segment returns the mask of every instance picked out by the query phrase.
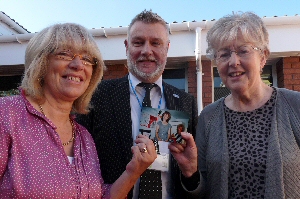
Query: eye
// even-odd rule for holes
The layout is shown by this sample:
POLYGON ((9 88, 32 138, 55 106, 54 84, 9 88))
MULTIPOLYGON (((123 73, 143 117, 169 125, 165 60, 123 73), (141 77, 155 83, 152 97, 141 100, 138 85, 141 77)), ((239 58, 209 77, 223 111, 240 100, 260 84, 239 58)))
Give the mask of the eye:
POLYGON ((143 42, 141 41, 133 41, 133 46, 137 46, 136 47, 144 45, 143 44, 143 42))
POLYGON ((69 51, 60 51, 62 52, 58 52, 56 55, 60 56, 71 57, 72 57, 72 53, 69 51))
POLYGON ((230 57, 230 51, 226 50, 222 50, 217 53, 217 58, 225 58, 230 57))
POLYGON ((160 44, 160 42, 156 41, 152 42, 152 45, 155 46, 159 46, 160 44))
POLYGON ((92 59, 93 61, 92 57, 91 57, 88 55, 82 55, 82 60, 84 60, 84 61, 92 63, 93 62, 92 59))
POLYGON ((239 54, 243 55, 248 54, 251 52, 251 47, 249 46, 243 46, 239 48, 238 53, 239 54))
POLYGON ((56 52, 56 57, 60 58, 58 59, 68 60, 72 60, 73 56, 73 54, 69 51, 61 51, 57 53, 56 52))
POLYGON ((239 50, 238 54, 249 54, 249 51, 247 50, 239 50))

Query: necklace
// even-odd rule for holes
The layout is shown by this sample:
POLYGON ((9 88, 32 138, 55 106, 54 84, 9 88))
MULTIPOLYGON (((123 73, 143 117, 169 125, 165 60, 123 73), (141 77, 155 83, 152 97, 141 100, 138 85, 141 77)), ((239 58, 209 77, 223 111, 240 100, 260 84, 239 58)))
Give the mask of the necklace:
MULTIPOLYGON (((70 122, 72 127, 72 135, 71 139, 67 142, 66 143, 62 143, 63 146, 66 146, 70 144, 75 138, 75 126, 73 120, 69 119, 70 122)), ((39 107, 41 112, 42 112, 42 113, 46 118, 46 116, 41 105, 42 104, 38 104, 39 107)))

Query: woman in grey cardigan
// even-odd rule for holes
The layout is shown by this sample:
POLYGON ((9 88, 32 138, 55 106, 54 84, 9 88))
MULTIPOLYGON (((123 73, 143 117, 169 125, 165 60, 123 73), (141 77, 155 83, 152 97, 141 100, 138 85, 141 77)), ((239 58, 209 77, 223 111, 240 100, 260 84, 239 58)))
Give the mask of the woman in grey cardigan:
POLYGON ((268 32, 260 17, 250 12, 236 13, 220 18, 209 31, 207 35, 208 48, 207 53, 216 65, 223 83, 231 91, 230 95, 215 102, 204 109, 199 118, 196 139, 198 150, 198 165, 201 175, 200 183, 197 190, 190 193, 197 193, 198 198, 230 199, 241 198, 264 198, 269 199, 300 198, 300 94, 297 92, 270 87, 262 81, 260 75, 269 55, 269 47, 268 32))

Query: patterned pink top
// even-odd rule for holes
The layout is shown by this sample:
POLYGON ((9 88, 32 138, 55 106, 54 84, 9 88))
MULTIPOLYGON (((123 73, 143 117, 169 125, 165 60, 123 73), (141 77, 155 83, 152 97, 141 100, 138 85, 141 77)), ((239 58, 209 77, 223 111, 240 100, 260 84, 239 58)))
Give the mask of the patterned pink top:
POLYGON ((0 98, 0 194, 0 198, 109 198, 110 189, 111 185, 105 185, 101 176, 100 168, 95 145, 92 138, 86 129, 74 121, 76 129, 76 137, 74 143, 74 163, 70 164, 62 145, 54 124, 32 106, 22 92, 22 95, 0 98))

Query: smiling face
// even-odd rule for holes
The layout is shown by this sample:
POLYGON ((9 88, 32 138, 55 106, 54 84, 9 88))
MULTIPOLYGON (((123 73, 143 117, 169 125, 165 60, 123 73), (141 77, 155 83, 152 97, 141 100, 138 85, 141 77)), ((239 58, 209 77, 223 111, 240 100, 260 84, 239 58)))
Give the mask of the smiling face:
POLYGON ((163 119, 163 121, 167 121, 169 119, 169 115, 168 114, 164 114, 163 119))
POLYGON ((77 54, 73 60, 67 60, 61 59, 60 55, 66 49, 59 49, 49 56, 48 67, 47 72, 44 78, 44 92, 46 96, 67 101, 73 101, 82 95, 86 90, 89 85, 91 78, 93 70, 93 66, 84 64, 84 60, 81 60, 85 53, 83 52, 71 52, 77 54), (81 55, 81 57, 77 55, 81 55))
POLYGON ((220 76, 222 80, 226 87, 230 89, 232 93, 237 92, 235 93, 245 92, 250 90, 257 89, 262 82, 260 75, 260 72, 266 63, 266 59, 261 50, 256 50, 252 48, 257 46, 245 41, 238 33, 238 37, 235 40, 220 47, 218 50, 224 49, 228 49, 235 52, 232 52, 230 58, 226 61, 220 61, 216 60, 217 68, 220 76), (245 46, 252 46, 250 52, 246 56, 241 54, 240 53, 241 57, 235 53, 237 51, 242 52, 241 50, 245 46))
POLYGON ((169 48, 169 43, 168 34, 166 28, 162 24, 158 23, 144 23, 140 21, 136 21, 133 25, 130 30, 128 40, 125 40, 126 52, 127 56, 128 68, 131 73, 137 77, 140 81, 145 82, 151 83, 156 81, 162 74, 166 65, 168 48, 169 48))

